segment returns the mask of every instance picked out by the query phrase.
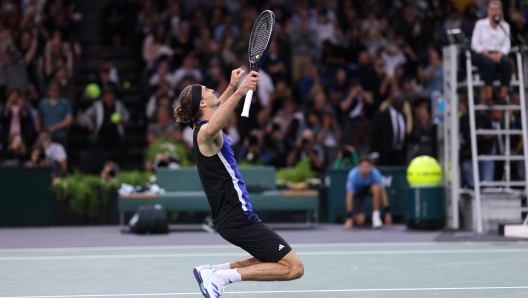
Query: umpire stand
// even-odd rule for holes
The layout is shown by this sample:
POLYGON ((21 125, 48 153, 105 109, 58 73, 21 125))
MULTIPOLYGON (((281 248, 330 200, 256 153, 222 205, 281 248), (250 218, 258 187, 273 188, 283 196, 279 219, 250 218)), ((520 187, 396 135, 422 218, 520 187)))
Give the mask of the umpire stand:
MULTIPOLYGON (((471 218, 471 229, 481 233, 491 230, 488 225, 484 226, 484 221, 489 219, 490 215, 501 213, 510 214, 511 222, 518 221, 528 209, 521 204, 522 199, 526 194, 528 182, 528 177, 526 173, 523 181, 511 181, 510 168, 511 161, 524 161, 525 172, 528 168, 528 146, 523 146, 523 155, 510 155, 511 145, 509 135, 521 135, 525 143, 528 139, 525 75, 526 66, 523 62, 523 48, 516 47, 511 50, 510 55, 515 55, 517 74, 512 76, 511 87, 519 90, 520 100, 520 105, 513 105, 508 102, 506 105, 475 105, 475 89, 484 86, 475 67, 471 64, 471 52, 468 46, 464 44, 452 44, 443 48, 444 94, 444 128, 443 133, 444 151, 443 162, 445 177, 447 212, 447 225, 453 229, 460 229, 459 215, 462 204, 461 198, 468 196, 472 204, 464 213, 465 218, 471 218), (460 141, 459 116, 459 93, 467 93, 471 144, 471 155, 474 185, 474 189, 461 189, 461 169, 459 157, 460 141), (505 155, 478 155, 477 148, 477 137, 481 135, 505 135, 505 155), (505 129, 476 129, 475 111, 502 110, 505 114, 505 129), (480 181, 479 172, 479 162, 483 160, 496 161, 503 160, 505 165, 505 177, 503 181, 480 181), (510 118, 508 113, 513 110, 519 110, 522 123, 522 129, 510 129, 510 118), (493 192, 482 192, 482 187, 502 187, 501 191, 495 188, 493 192), (510 187, 524 187, 523 191, 514 190, 510 187), (458 68, 465 63, 465 71, 458 68)), ((528 237, 528 215, 522 225, 505 225, 504 232, 505 236, 520 237, 528 237)), ((495 81, 493 86, 499 86, 499 82, 495 81)), ((465 221, 465 228, 469 223, 465 221)))

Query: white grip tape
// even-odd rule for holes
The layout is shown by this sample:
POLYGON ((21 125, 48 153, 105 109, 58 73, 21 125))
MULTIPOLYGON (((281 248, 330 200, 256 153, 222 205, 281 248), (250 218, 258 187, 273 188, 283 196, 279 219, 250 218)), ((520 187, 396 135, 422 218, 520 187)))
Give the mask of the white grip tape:
POLYGON ((244 104, 241 116, 246 118, 249 117, 249 113, 252 99, 252 96, 254 91, 250 89, 247 93, 246 95, 244 104))

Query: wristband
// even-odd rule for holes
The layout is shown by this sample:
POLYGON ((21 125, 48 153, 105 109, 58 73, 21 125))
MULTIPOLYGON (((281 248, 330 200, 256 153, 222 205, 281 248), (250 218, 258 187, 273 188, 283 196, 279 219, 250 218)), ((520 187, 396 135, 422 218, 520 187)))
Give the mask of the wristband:
POLYGON ((352 212, 348 212, 347 214, 347 218, 353 218, 353 210, 352 212))

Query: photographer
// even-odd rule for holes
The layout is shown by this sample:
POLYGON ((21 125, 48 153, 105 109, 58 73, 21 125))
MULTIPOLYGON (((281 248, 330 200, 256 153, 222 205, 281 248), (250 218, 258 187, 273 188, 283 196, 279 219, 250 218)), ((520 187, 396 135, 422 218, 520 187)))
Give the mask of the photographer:
POLYGON ((261 133, 257 131, 252 131, 249 137, 244 140, 243 145, 240 149, 238 153, 238 161, 241 163, 247 163, 253 165, 265 165, 269 164, 270 160, 270 152, 264 148, 261 133))
POLYGON ((35 146, 32 151, 31 154, 31 160, 26 163, 26 167, 29 168, 37 168, 48 167, 50 166, 48 161, 46 155, 44 148, 40 146, 35 146))
POLYGON ((337 157, 333 164, 333 169, 350 169, 357 166, 359 162, 359 158, 357 153, 354 147, 347 145, 345 145, 339 152, 337 157))
POLYGON ((312 131, 306 128, 302 133, 301 137, 297 139, 295 147, 288 156, 287 163, 289 167, 295 166, 298 162, 305 158, 309 158, 312 169, 318 172, 322 170, 324 166, 324 151, 322 147, 314 142, 314 136, 312 131))
POLYGON ((340 126, 337 124, 336 117, 332 111, 325 111, 323 115, 322 128, 317 135, 317 142, 323 146, 325 153, 325 159, 328 163, 327 166, 331 165, 337 157, 342 136, 340 126))
POLYGON ((120 169, 119 165, 116 163, 112 161, 107 161, 109 162, 106 162, 103 169, 100 174, 100 177, 105 180, 110 181, 114 180, 119 175, 120 169))
POLYGON ((275 123, 270 123, 266 129, 267 133, 266 133, 264 142, 267 148, 269 148, 272 155, 271 156, 270 165, 272 165, 276 168, 282 168, 287 166, 287 158, 288 154, 292 149, 292 145, 285 140, 285 135, 281 124, 274 122, 275 123))
POLYGON ((352 81, 350 84, 350 88, 348 94, 343 98, 339 104, 339 107, 345 119, 345 136, 347 137, 344 141, 345 143, 350 144, 356 147, 363 143, 368 144, 369 115, 374 106, 374 100, 371 92, 364 91, 361 85, 356 81, 352 81))

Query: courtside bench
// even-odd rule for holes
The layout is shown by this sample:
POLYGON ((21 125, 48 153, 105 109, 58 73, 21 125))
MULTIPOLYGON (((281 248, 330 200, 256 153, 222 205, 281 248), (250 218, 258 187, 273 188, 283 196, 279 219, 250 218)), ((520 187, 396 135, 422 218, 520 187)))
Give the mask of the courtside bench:
MULTIPOLYGON (((166 191, 162 194, 145 194, 139 193, 119 196, 118 206, 120 213, 121 229, 124 224, 124 214, 128 212, 135 212, 139 206, 144 206, 160 204, 169 212, 210 212, 210 208, 198 175, 197 168, 184 168, 175 170, 167 169, 158 169, 156 173, 158 186, 166 191)), ((275 184, 275 167, 244 167, 239 169, 247 186, 259 185, 271 189, 258 193, 249 193, 250 201, 255 212, 264 211, 306 211, 306 218, 308 227, 318 222, 319 199, 317 191, 313 190, 298 191, 286 190, 277 190, 275 184)))

